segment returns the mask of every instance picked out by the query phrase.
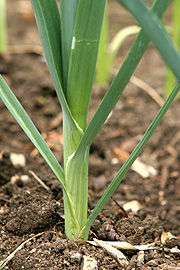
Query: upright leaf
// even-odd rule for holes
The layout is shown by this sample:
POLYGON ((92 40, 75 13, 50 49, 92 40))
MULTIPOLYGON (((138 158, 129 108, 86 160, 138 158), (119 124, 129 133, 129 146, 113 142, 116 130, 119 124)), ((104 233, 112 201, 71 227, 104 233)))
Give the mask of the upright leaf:
MULTIPOLYGON (((77 151, 81 151, 85 148, 91 145, 94 139, 97 135, 108 116, 116 104, 123 91, 128 83, 130 78, 135 70, 147 48, 150 41, 143 31, 141 30, 133 44, 120 69, 114 80, 103 99, 87 128, 77 150, 77 151)), ((157 16, 161 18, 166 10, 171 0, 163 1, 165 0, 155 0, 152 9, 155 13, 156 11, 157 16)))
POLYGON ((52 80, 60 102, 63 110, 69 115, 69 110, 65 99, 62 87, 62 64, 61 41, 61 32, 60 15, 58 7, 56 0, 42 0, 44 1, 38 0, 31 0, 31 1, 35 16, 43 47, 48 65, 52 80))
POLYGON ((101 28, 104 12, 106 0, 96 1, 98 0, 93 0, 89 1, 79 0, 75 26, 72 43, 71 50, 69 71, 68 75, 67 94, 67 101, 70 108, 72 114, 76 122, 77 122, 81 129, 85 130, 86 126, 86 121, 89 104, 95 72, 100 34, 101 28))
POLYGON ((69 64, 71 49, 73 35, 75 23, 77 8, 79 0, 61 0, 60 2, 61 16, 61 31, 62 47, 63 73, 63 89, 66 97, 67 85, 67 80, 68 74, 69 64))
POLYGON ((62 107, 63 113, 63 117, 66 123, 66 128, 67 132, 65 132, 64 137, 65 145, 64 150, 65 148, 65 164, 67 159, 66 157, 72 154, 73 148, 67 154, 66 148, 70 147, 69 146, 69 140, 73 142, 79 142, 79 138, 82 132, 77 125, 72 116, 65 98, 64 93, 62 87, 62 78, 63 74, 62 67, 62 63, 61 40, 61 32, 60 15, 58 7, 56 0, 42 0, 44 1, 38 0, 31 0, 35 15, 40 35, 45 54, 50 72, 57 94, 62 107), (68 136, 68 142, 66 143, 68 136))

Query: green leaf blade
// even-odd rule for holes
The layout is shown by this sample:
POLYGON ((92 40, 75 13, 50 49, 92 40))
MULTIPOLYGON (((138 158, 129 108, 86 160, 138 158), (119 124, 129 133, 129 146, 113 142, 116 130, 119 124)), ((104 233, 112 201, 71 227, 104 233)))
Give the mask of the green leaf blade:
POLYGON ((31 0, 32 5, 34 12, 41 40, 45 54, 49 69, 51 77, 61 105, 64 112, 70 115, 69 109, 65 98, 62 86, 62 63, 61 40, 61 26, 60 15, 56 0, 50 0, 52 1, 46 0, 41 1, 39 0, 31 0))
MULTIPOLYGON (((77 150, 77 151, 81 151, 85 148, 91 145, 91 144, 99 132, 101 128, 106 120, 108 116, 116 104, 123 91, 128 83, 130 78, 135 70, 143 55, 147 48, 150 41, 147 37, 142 30, 141 30, 133 44, 120 69, 114 80, 103 99, 87 128, 77 150)), ((171 0, 169 0, 164 3, 164 0, 156 0, 152 8, 157 15, 161 18, 166 10, 171 0)))
POLYGON ((71 49, 73 35, 75 23, 77 8, 78 4, 78 0, 62 0, 60 1, 61 15, 61 30, 62 46, 62 50, 63 70, 63 86, 65 95, 66 97, 67 86, 67 82, 69 66, 71 49))
POLYGON ((153 43, 161 55, 164 60, 169 66, 179 81, 180 79, 180 55, 177 50, 173 43, 166 32, 161 22, 154 13, 149 11, 143 3, 139 0, 136 1, 132 0, 118 0, 119 3, 121 3, 127 8, 140 24, 143 30, 147 36, 153 43))
POLYGON ((31 141, 38 150, 57 177, 61 184, 64 189, 65 191, 66 189, 64 185, 64 174, 63 170, 53 154, 37 129, 34 125, 22 106, 12 92, 1 76, 0 77, 0 97, 8 109, 31 141))
POLYGON ((159 124, 175 98, 179 91, 180 87, 180 82, 178 82, 173 89, 162 107, 159 111, 155 118, 152 122, 150 126, 148 128, 143 137, 121 168, 103 195, 90 215, 87 222, 85 229, 85 235, 87 234, 92 224, 92 223, 98 215, 102 210, 117 188, 120 183, 125 175, 136 159, 140 154, 151 137, 155 130, 159 124))
POLYGON ((77 15, 73 37, 71 50, 69 70, 68 76, 67 93, 67 101, 73 116, 80 127, 85 131, 86 125, 86 121, 89 104, 95 72, 100 34, 101 27, 104 13, 105 5, 106 0, 98 1, 94 0, 90 1, 86 1, 80 0, 78 6, 77 15))

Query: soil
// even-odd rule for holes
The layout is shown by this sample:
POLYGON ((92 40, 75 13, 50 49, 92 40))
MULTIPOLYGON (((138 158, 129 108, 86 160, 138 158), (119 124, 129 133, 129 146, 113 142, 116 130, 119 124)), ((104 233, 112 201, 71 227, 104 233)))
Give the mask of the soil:
MULTIPOLYGON (((180 160, 180 100, 175 100, 169 111, 164 118, 141 155, 140 159, 146 164, 152 166, 156 171, 145 178, 133 170, 129 171, 106 206, 93 224, 89 236, 89 240, 95 238, 108 241, 123 241, 135 245, 142 245, 154 242, 156 249, 141 251, 123 251, 128 261, 128 266, 119 265, 119 261, 100 247, 93 246, 85 242, 74 242, 67 239, 64 232, 63 205, 63 198, 61 185, 9 112, 0 100, 0 173, 1 217, 0 221, 1 231, 1 259, 4 259, 25 241, 29 239, 17 252, 4 269, 121 269, 164 269, 175 270, 180 269, 180 172, 179 164, 180 160), (97 261, 97 267, 83 268, 86 255, 97 261), (14 164, 13 153, 24 155, 26 162, 20 165, 14 164), (31 174, 30 170, 34 172, 45 184, 48 189, 44 188, 31 174), (134 201, 139 202, 140 208, 136 209, 132 206, 127 210, 127 203, 134 201), (164 231, 173 235, 163 241, 164 231), (125 215, 121 210, 120 206, 126 209, 125 215)), ((0 55, 0 72, 23 105, 37 127, 46 139, 58 160, 62 165, 62 129, 61 112, 43 55, 35 54, 35 46, 40 43, 33 15, 28 7, 22 12, 19 5, 23 2, 8 0, 8 22, 9 44, 17 45, 32 44, 31 53, 0 55)), ((142 89, 130 82, 108 120, 93 143, 90 152, 89 177, 89 211, 91 211, 123 163, 125 157, 117 158, 117 149, 126 154, 131 152, 159 110, 159 106, 153 98, 142 89)), ((134 75, 141 79, 155 89, 162 96, 165 74, 165 66, 155 49, 150 45, 139 65, 134 75)), ((100 87, 95 85, 93 91, 88 120, 91 118, 107 89, 107 86, 100 87)), ((132 42, 133 38, 129 38, 124 44, 113 71, 114 76, 132 42)), ((110 2, 111 17, 114 21, 113 11, 117 11, 115 2, 110 2)), ((115 26, 125 27, 118 19, 115 26)), ((122 17, 126 19, 129 24, 128 15, 122 17)))

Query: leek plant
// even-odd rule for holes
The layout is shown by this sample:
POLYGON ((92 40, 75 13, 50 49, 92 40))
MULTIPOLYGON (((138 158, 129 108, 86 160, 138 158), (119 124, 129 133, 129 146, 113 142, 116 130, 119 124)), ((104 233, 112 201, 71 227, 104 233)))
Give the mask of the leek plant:
POLYGON ((89 216, 87 215, 88 205, 88 163, 90 146, 117 102, 146 49, 151 40, 175 75, 180 81, 180 56, 168 36, 161 24, 161 19, 171 0, 155 0, 150 11, 141 0, 118 0, 119 3, 124 5, 138 21, 142 28, 135 40, 120 69, 117 75, 106 93, 93 117, 88 125, 86 125, 87 114, 91 95, 95 72, 101 28, 105 9, 106 0, 96 1, 98 0, 61 0, 59 10, 56 0, 31 0, 40 35, 50 72, 63 114, 64 162, 64 171, 23 108, 1 76, 0 79, 0 97, 9 110, 49 165, 61 184, 63 189, 65 220, 65 231, 68 238, 73 239, 80 238, 87 241, 90 228, 93 222, 117 188, 126 173, 143 149, 169 107, 179 90, 180 83, 176 84, 169 96, 139 143, 130 156, 121 168, 89 216))
POLYGON ((7 36, 6 19, 6 0, 0 0, 0 53, 5 53, 7 50, 7 36))

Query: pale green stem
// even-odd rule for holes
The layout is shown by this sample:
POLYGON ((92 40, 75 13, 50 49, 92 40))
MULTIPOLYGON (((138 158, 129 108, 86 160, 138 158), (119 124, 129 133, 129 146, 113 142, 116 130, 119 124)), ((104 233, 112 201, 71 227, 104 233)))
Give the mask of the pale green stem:
POLYGON ((64 193, 64 200, 65 222, 65 232, 68 238, 73 240, 73 239, 81 237, 83 240, 82 230, 85 225, 87 221, 88 192, 88 168, 89 152, 89 148, 82 151, 75 155, 77 147, 83 135, 83 132, 76 122, 72 122, 72 118, 68 119, 64 113, 63 118, 63 127, 64 149, 64 164, 65 182, 65 186, 68 194, 64 193))
POLYGON ((64 199, 65 223, 65 231, 68 238, 72 240, 78 238, 84 239, 83 229, 87 221, 88 199, 88 167, 89 153, 88 149, 79 155, 69 157, 68 161, 66 165, 65 172, 66 188, 68 191, 69 196, 72 202, 71 206, 65 196, 64 199))

